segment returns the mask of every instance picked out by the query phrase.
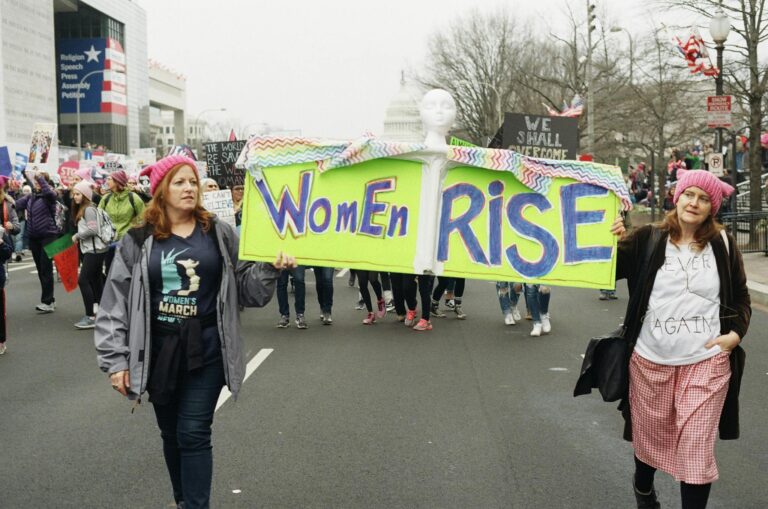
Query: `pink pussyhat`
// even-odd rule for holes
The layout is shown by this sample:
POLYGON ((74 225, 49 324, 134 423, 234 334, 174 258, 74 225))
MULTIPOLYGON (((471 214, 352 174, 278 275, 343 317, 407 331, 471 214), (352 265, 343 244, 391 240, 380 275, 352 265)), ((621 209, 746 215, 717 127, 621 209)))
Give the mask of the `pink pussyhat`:
POLYGON ((199 178, 195 161, 183 155, 170 155, 161 159, 155 163, 146 167, 140 172, 140 176, 148 176, 150 180, 150 192, 154 195, 158 186, 162 181, 166 174, 174 168, 183 165, 187 165, 191 167, 195 173, 199 180, 199 178))
POLYGON ((80 180, 86 180, 92 182, 92 178, 91 169, 89 168, 81 168, 75 172, 76 175, 82 179, 80 180))
POLYGON ((711 209, 710 213, 713 217, 717 214, 724 198, 729 196, 734 192, 734 188, 730 185, 720 180, 710 172, 702 170, 687 170, 679 169, 677 173, 678 178, 673 199, 674 204, 676 205, 681 194, 689 187, 696 187, 702 190, 708 194, 711 204, 711 209))

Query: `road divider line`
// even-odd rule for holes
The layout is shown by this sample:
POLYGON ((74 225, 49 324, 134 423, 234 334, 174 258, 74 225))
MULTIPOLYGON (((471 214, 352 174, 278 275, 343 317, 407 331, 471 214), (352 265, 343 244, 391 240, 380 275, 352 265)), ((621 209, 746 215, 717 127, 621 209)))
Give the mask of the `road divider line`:
POLYGON ((7 272, 13 272, 15 271, 27 269, 31 267, 34 267, 34 263, 27 263, 17 266, 13 266, 7 270, 9 271, 7 272))
MULTIPOLYGON (((244 383, 262 363, 274 350, 272 349, 261 349, 252 360, 248 362, 243 382, 244 383)), ((231 393, 226 386, 222 390, 214 411, 218 411, 221 406, 231 397, 231 393)))
POLYGON ((336 278, 341 278, 345 276, 349 271, 349 269, 347 268, 343 268, 336 276, 336 278))

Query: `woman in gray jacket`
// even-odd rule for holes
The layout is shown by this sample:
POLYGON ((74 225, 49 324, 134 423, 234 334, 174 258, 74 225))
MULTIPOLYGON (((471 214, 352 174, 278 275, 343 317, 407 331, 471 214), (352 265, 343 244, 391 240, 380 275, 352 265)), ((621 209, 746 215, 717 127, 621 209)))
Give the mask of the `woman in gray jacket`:
POLYGON ((75 328, 83 330, 95 328, 95 306, 100 302, 104 280, 102 269, 108 246, 100 237, 99 211, 93 202, 93 191, 90 183, 84 180, 77 183, 71 191, 71 199, 72 207, 71 216, 77 232, 72 236, 72 242, 78 243, 82 261, 78 278, 78 283, 85 308, 85 314, 81 320, 74 324, 75 328))
POLYGON ((271 298, 280 269, 295 267, 295 260, 281 253, 274 265, 238 261, 238 238, 233 229, 202 208, 199 180, 194 160, 173 154, 142 170, 150 179, 153 198, 145 212, 145 224, 129 231, 118 247, 96 318, 95 341, 100 368, 109 374, 113 389, 132 399, 140 398, 146 390, 153 405, 163 442, 163 450, 177 505, 188 509, 208 507, 212 474, 211 427, 216 403, 223 384, 236 396, 244 379, 245 366, 239 328, 239 306, 263 307, 271 298))

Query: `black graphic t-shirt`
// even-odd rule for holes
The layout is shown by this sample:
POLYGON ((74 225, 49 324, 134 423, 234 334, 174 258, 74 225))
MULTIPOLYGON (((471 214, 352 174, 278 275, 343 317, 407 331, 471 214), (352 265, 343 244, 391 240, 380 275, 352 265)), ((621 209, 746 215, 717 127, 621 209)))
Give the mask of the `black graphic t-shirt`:
MULTIPOLYGON (((201 226, 197 225, 189 237, 183 238, 173 234, 167 239, 154 242, 149 261, 149 268, 152 314, 153 320, 170 324, 176 324, 187 318, 197 317, 201 318, 216 312, 216 304, 222 273, 221 257, 214 234, 204 232, 201 226)), ((204 330, 203 337, 207 360, 212 355, 216 355, 218 347, 218 334, 216 326, 204 330)))
POLYGON ((205 233, 198 224, 187 239, 172 234, 168 239, 154 242, 150 258, 149 270, 152 296, 152 316, 156 320, 173 324, 190 317, 203 317, 215 312, 217 295, 221 277, 221 259, 215 237, 205 233))

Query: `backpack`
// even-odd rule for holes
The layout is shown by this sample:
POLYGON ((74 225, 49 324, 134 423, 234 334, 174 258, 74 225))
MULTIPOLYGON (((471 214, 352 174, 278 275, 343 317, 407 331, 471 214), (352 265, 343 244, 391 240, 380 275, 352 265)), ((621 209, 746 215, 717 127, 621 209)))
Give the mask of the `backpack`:
POLYGON ((117 231, 108 213, 103 209, 96 208, 97 218, 97 236, 104 244, 108 246, 116 240, 117 231))
MULTIPOLYGON (((129 191, 129 201, 134 213, 134 219, 138 214, 138 213, 136 209, 134 199, 134 195, 135 193, 129 191)), ((112 193, 108 193, 104 198, 104 210, 107 207, 112 196, 112 193)))

